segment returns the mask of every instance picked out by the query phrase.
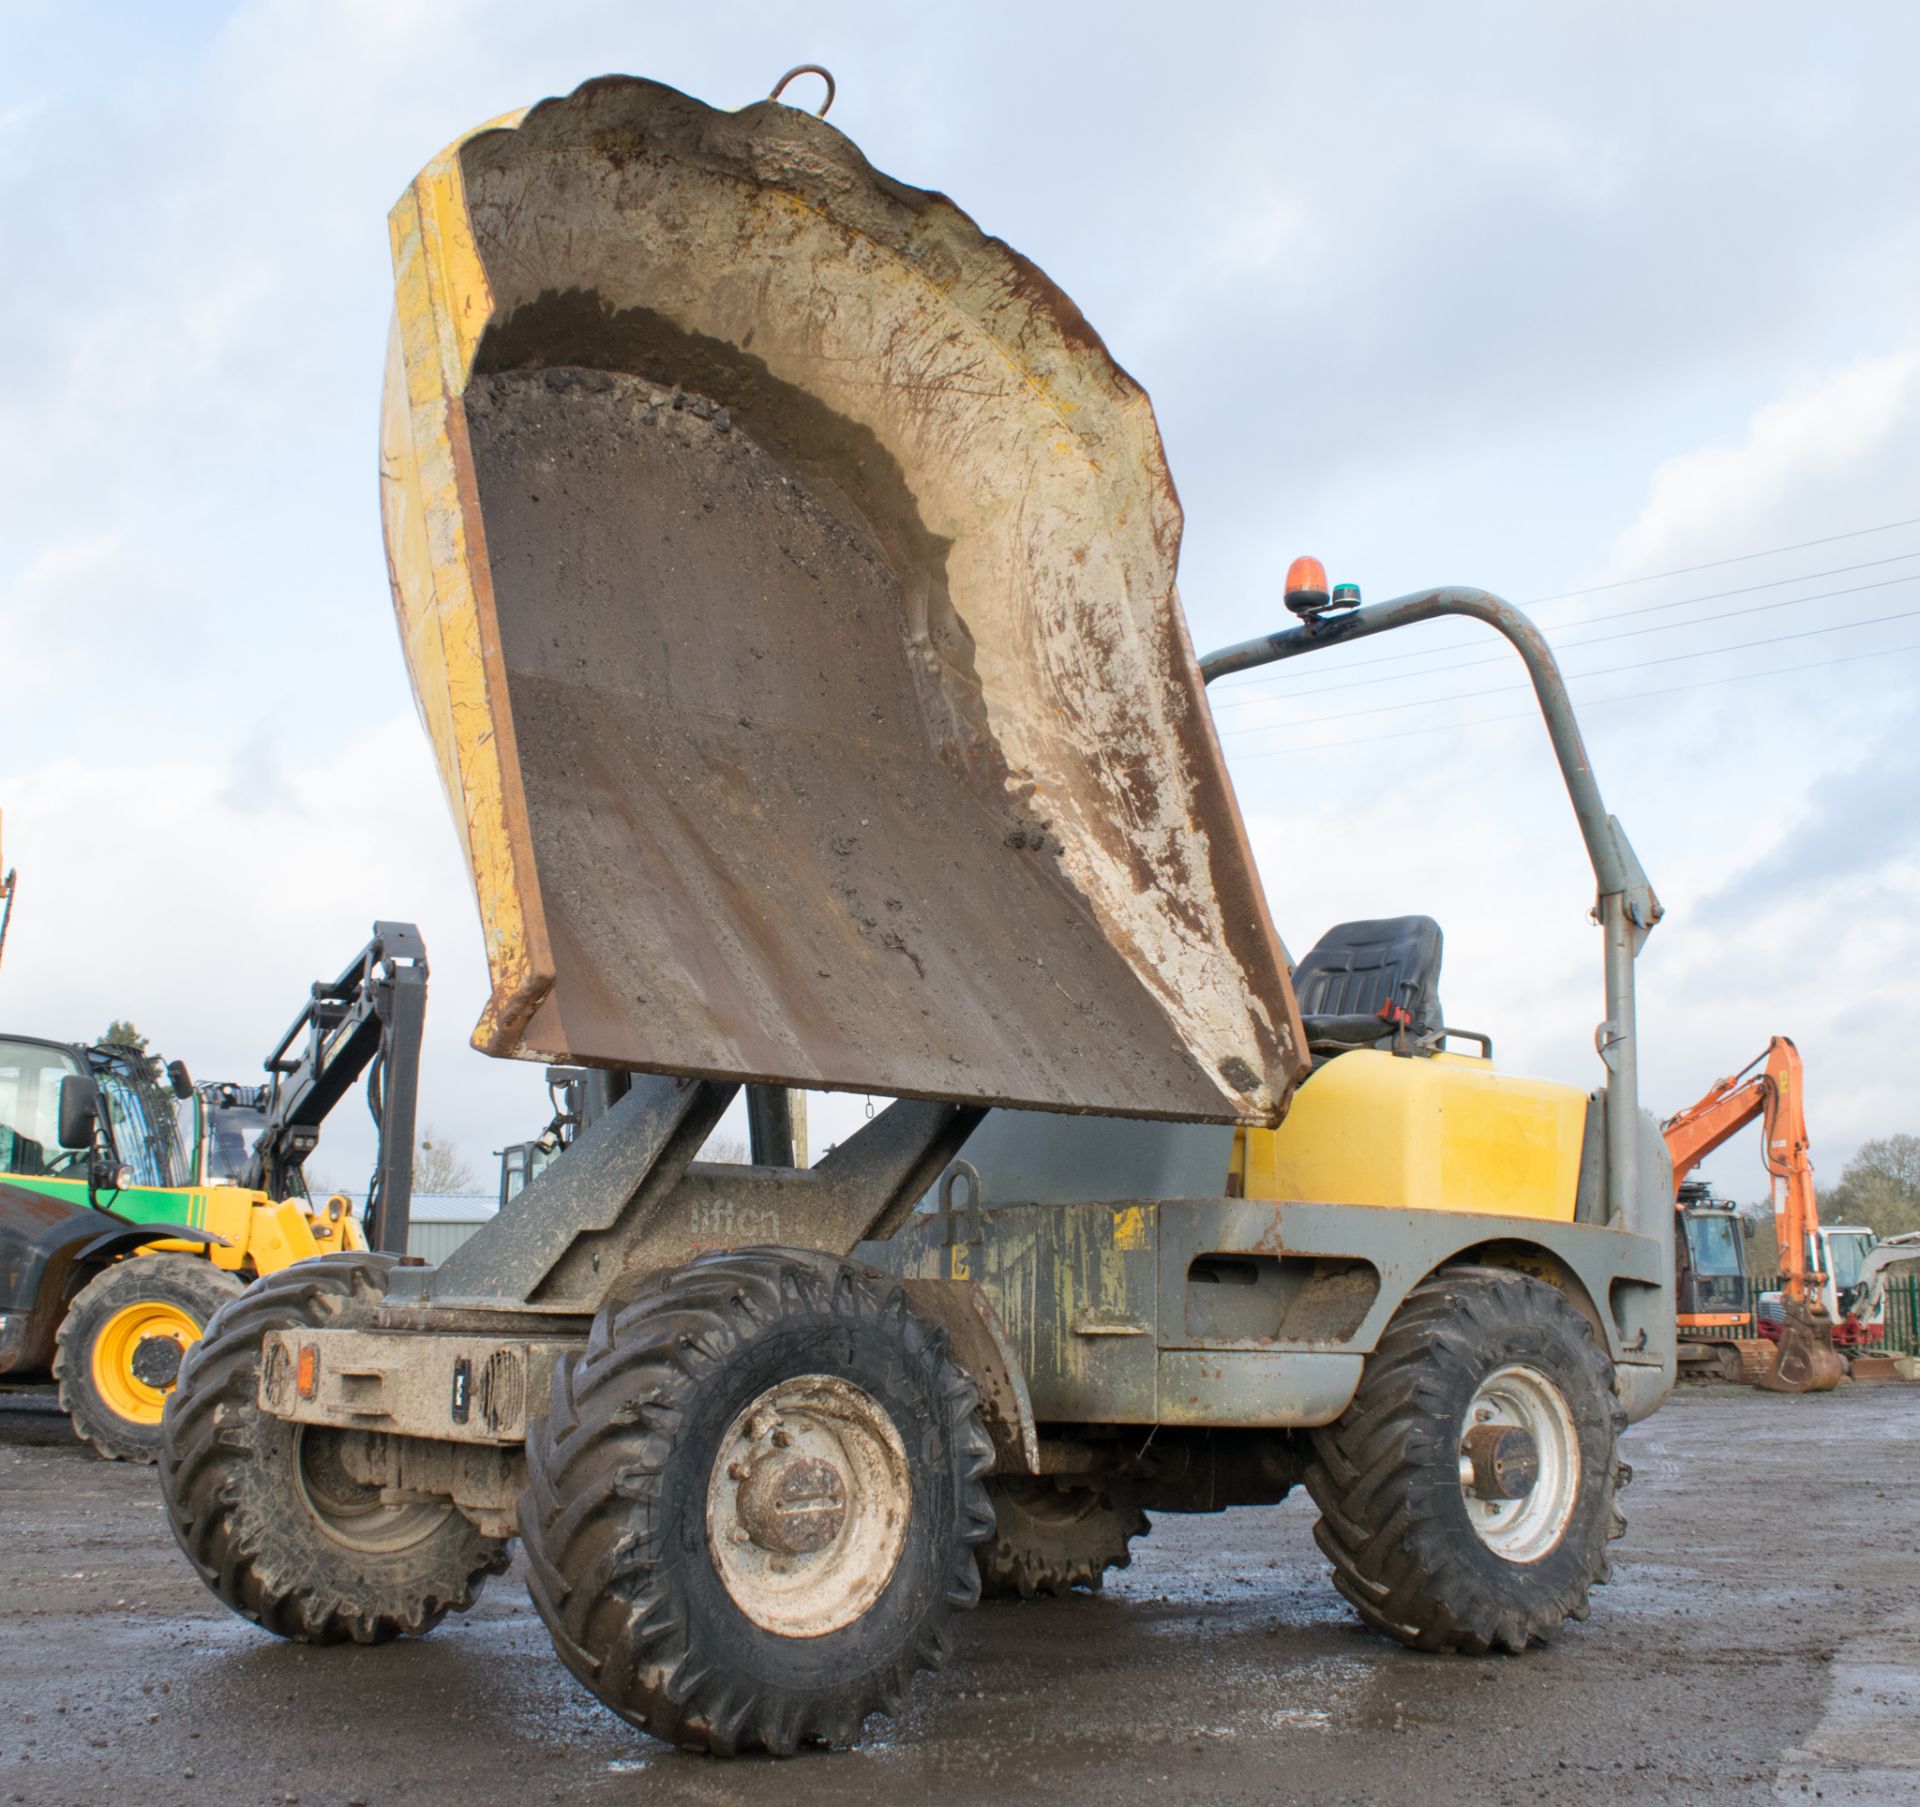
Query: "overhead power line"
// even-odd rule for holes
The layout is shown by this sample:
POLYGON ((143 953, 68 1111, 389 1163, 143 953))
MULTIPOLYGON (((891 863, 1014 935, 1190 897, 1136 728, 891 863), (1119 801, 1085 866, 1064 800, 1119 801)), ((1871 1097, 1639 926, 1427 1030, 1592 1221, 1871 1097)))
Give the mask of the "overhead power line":
POLYGON ((1535 598, 1523 606, 1537 606, 1697 572, 1755 560, 1920 524, 1920 516, 1775 548, 1735 555, 1698 564, 1535 598))
MULTIPOLYGON (((1832 624, 1696 652, 1670 655, 1569 675, 1569 681, 1619 673, 1799 640, 1920 616, 1920 609, 1911 609, 1857 622, 1832 624)), ((1486 696, 1532 689, 1528 682, 1481 688, 1437 698, 1407 700, 1322 716, 1231 731, 1222 739, 1271 733, 1275 730, 1446 704, 1486 696)))
MULTIPOLYGON (((1598 707, 1633 702, 1653 697, 1780 676, 1794 676, 1806 671, 1920 651, 1920 640, 1898 646, 1792 664, 1759 672, 1730 674, 1581 702, 1582 713, 1598 707)), ((1537 711, 1518 711, 1461 722, 1432 724, 1421 727, 1285 747, 1273 747, 1234 755, 1235 763, 1358 746, 1434 734, 1444 734, 1506 723, 1539 719, 1537 711)))

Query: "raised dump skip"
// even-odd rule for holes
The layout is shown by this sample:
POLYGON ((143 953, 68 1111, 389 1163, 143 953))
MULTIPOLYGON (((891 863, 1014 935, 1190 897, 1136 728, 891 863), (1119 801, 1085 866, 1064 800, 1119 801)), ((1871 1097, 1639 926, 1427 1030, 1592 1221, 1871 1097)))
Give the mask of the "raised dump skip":
POLYGON ((881 177, 832 126, 771 102, 724 114, 654 83, 607 79, 464 141, 431 165, 394 210, 398 313, 383 429, 383 494, 395 596, 415 687, 475 878, 495 990, 475 1042, 494 1053, 967 1101, 1218 1121, 1273 1121, 1305 1064, 1298 1019, 1203 698, 1173 583, 1181 520, 1147 399, 1048 279, 943 199, 881 177))

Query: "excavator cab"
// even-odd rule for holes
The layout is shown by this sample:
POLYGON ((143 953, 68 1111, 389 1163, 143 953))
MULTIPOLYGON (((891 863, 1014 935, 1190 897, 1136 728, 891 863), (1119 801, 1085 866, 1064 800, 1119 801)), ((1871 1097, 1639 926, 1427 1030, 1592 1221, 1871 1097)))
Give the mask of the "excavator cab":
POLYGON ((1752 1307, 1751 1286, 1746 1272, 1744 1244, 1754 1234, 1750 1220, 1742 1217, 1733 1202, 1717 1199, 1704 1182, 1686 1181, 1680 1186, 1675 1221, 1676 1251, 1676 1307, 1682 1329, 1708 1323, 1749 1325, 1752 1307))
POLYGON ((1834 1296, 1829 1301, 1829 1311, 1838 1319, 1844 1312, 1839 1302, 1857 1286, 1866 1258, 1878 1241, 1876 1233, 1865 1225, 1822 1225, 1818 1233, 1825 1259, 1818 1264, 1826 1276, 1827 1288, 1834 1296))
POLYGON ((1820 1296, 1833 1323, 1835 1343, 1851 1347, 1873 1341, 1883 1334, 1879 1327, 1862 1322, 1857 1309, 1864 1290, 1861 1283, 1868 1259, 1880 1238, 1867 1225, 1821 1225, 1815 1235, 1818 1244, 1814 1250, 1820 1296))

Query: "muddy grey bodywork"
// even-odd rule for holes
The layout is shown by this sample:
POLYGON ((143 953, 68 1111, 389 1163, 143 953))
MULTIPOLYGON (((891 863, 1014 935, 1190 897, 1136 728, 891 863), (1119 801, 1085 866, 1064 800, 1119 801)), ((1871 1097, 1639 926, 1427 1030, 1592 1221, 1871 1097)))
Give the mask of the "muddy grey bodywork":
MULTIPOLYGON (((511 1389, 538 1383, 530 1319, 564 1342, 653 1273, 712 1248, 778 1243, 853 1253, 912 1282, 916 1307, 949 1326, 985 1395, 1000 1465, 1041 1467, 1043 1434, 1126 1425, 1277 1433, 1332 1423, 1352 1400, 1368 1355, 1412 1287, 1444 1265, 1466 1262, 1524 1270, 1561 1288, 1606 1348, 1628 1418, 1645 1417, 1675 1381, 1670 1169, 1657 1127, 1638 1109, 1633 961, 1661 910, 1617 821, 1606 812, 1551 650, 1519 612, 1483 592, 1444 590, 1276 635, 1203 662, 1207 676, 1448 612, 1488 621, 1516 645, 1533 680, 1593 867, 1604 939, 1607 1013, 1597 1040, 1609 1078, 1593 1100, 1575 1222, 1186 1194, 1194 1179, 1225 1178, 1225 1131, 1202 1124, 1115 1123, 1011 1112, 993 1119, 973 1101, 900 1099, 814 1169, 714 1166, 693 1159, 738 1087, 736 1079, 646 1078, 442 1268, 399 1272, 369 1328, 397 1334, 356 1345, 357 1398, 297 1399, 262 1382, 262 1403, 285 1415, 461 1444, 498 1440, 474 1430, 470 1389, 479 1371, 511 1389), (494 1336, 492 1347, 453 1352, 453 1330, 494 1336), (424 1386, 412 1366, 424 1355, 434 1379, 424 1386)), ((459 1468, 462 1506, 497 1514, 515 1482, 515 1458, 495 1465, 486 1484, 459 1468)))
POLYGON ((999 1472, 1042 1472, 1076 1433, 1121 1426, 1286 1431, 1330 1423, 1346 1408, 1368 1355, 1410 1289, 1443 1265, 1466 1262, 1524 1270, 1563 1289, 1606 1348, 1629 1419, 1645 1417, 1675 1381, 1669 1166, 1653 1119, 1639 1119, 1640 1196, 1622 1226, 1212 1196, 1075 1199, 1076 1154, 1092 1131, 1116 1135, 1142 1174, 1178 1179, 1210 1156, 1178 1126, 1042 1119, 1003 1123, 897 1103, 813 1171, 693 1162, 670 1157, 724 1109, 723 1089, 654 1079, 643 1084, 440 1268, 398 1268, 386 1298, 355 1323, 273 1338, 282 1351, 262 1367, 261 1403, 297 1420, 512 1452, 491 1467, 449 1466, 447 1490, 476 1512, 506 1512, 519 1483, 518 1450, 556 1362, 584 1345, 589 1318, 658 1267, 716 1248, 818 1237, 908 1281, 915 1311, 944 1325, 982 1393, 999 1472), (321 1386, 304 1400, 290 1385, 298 1344, 318 1348, 321 1386), (1022 1203, 981 1204, 1021 1193, 1022 1162, 1038 1180, 1022 1203))
POLYGON ((1670 1391, 1674 1377, 1669 1170, 1655 1123, 1640 1118, 1638 1156, 1644 1186, 1621 1226, 1300 1202, 1143 1196, 1072 1203, 1073 1150, 1090 1127, 1056 1119, 1056 1146, 1034 1161, 1037 1186, 997 1154, 1011 1138, 1034 1155, 1035 1127, 1021 1124, 1017 1138, 994 1137, 991 1117, 935 1190, 934 1201, 890 1239, 861 1244, 859 1258, 908 1278, 977 1284, 1006 1328, 1038 1421, 1256 1427, 1311 1427, 1337 1418, 1352 1396, 1366 1357, 1412 1287, 1448 1262, 1481 1262, 1529 1271, 1558 1285, 1580 1309, 1615 1363, 1629 1418, 1645 1417, 1670 1391))

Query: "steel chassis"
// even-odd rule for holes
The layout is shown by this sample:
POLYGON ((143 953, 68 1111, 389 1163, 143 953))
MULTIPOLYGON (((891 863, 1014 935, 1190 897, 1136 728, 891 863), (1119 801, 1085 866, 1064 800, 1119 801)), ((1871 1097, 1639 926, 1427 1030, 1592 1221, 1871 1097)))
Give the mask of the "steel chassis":
POLYGON ((916 1309, 944 1324, 983 1395, 999 1473, 1052 1473, 1085 1462, 1084 1446, 1124 1426, 1283 1430, 1332 1422, 1351 1398, 1370 1350, 1409 1290, 1440 1265, 1463 1258, 1520 1268, 1557 1283, 1590 1320, 1614 1363, 1630 1418, 1652 1411, 1674 1383, 1671 1204, 1663 1145, 1637 1104, 1633 961, 1661 910, 1622 829, 1605 809, 1552 651, 1520 611, 1481 590, 1441 589, 1331 616, 1225 649, 1201 662, 1206 679, 1451 613, 1487 622, 1513 642, 1531 677, 1597 880, 1608 1012, 1595 1038, 1606 1073, 1574 1223, 1215 1197, 969 1206, 915 1213, 985 1114, 973 1106, 900 1099, 811 1169, 784 1165, 777 1104, 754 1098, 755 1165, 703 1164, 694 1158, 739 1088, 725 1082, 641 1075, 489 1224, 439 1267, 396 1266, 382 1301, 333 1328, 272 1333, 261 1369, 261 1405, 292 1420, 386 1434, 382 1470, 393 1486, 448 1495, 487 1530, 510 1532, 529 1420, 541 1415, 554 1365, 582 1346, 595 1314, 631 1295, 649 1275, 716 1248, 784 1244, 852 1254, 905 1277, 916 1309))

